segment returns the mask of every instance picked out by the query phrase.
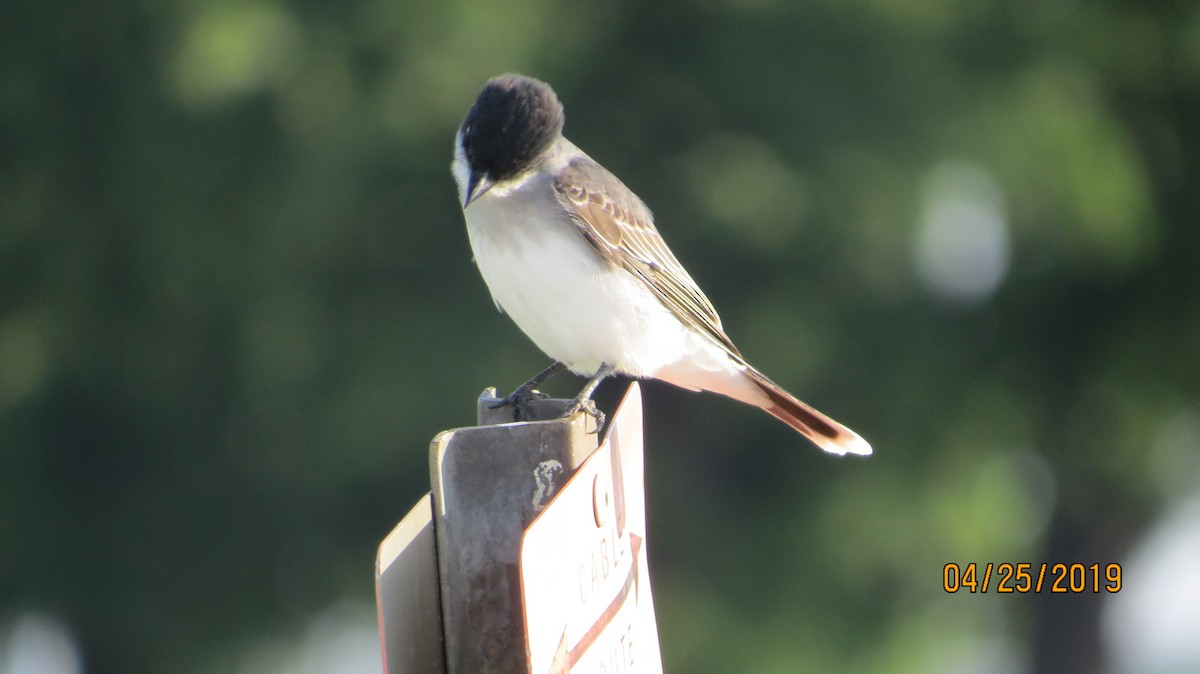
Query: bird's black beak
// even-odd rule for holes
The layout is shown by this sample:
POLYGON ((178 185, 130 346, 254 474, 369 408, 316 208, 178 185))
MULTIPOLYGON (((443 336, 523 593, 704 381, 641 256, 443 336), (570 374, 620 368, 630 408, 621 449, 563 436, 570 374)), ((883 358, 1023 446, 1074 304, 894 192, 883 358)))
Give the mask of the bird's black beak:
POLYGON ((485 175, 481 173, 471 172, 469 178, 466 192, 467 194, 463 207, 464 209, 477 199, 483 195, 493 187, 495 183, 485 175))

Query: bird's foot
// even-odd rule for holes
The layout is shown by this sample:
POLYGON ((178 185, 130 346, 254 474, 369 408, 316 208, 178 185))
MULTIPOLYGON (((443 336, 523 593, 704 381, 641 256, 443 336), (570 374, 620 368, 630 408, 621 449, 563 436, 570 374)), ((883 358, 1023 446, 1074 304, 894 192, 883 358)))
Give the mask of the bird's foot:
POLYGON ((536 390, 531 386, 526 384, 519 387, 511 393, 490 406, 490 409, 497 409, 507 406, 513 406, 514 421, 526 421, 534 418, 529 404, 535 400, 548 399, 549 395, 536 390))
POLYGON ((604 427, 606 420, 606 415, 598 409, 593 400, 589 399, 576 399, 567 409, 562 416, 568 418, 581 411, 594 419, 596 423, 596 428, 590 433, 594 434, 599 433, 604 427))

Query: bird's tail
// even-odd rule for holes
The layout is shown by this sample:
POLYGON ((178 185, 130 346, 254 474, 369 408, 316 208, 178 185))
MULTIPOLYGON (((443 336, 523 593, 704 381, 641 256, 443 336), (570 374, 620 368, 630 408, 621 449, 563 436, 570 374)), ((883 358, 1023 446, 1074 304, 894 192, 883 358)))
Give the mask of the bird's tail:
POLYGON ((799 400, 742 360, 722 354, 719 366, 704 366, 689 362, 677 363, 654 374, 656 378, 693 391, 710 391, 761 408, 790 426, 827 452, 839 455, 851 454, 871 455, 872 447, 856 433, 799 400))
POLYGON ((750 366, 746 366, 744 373, 750 380, 769 399, 769 404, 760 407, 805 436, 823 450, 832 454, 843 455, 848 454, 871 455, 872 447, 858 434, 803 402, 795 397, 750 366))

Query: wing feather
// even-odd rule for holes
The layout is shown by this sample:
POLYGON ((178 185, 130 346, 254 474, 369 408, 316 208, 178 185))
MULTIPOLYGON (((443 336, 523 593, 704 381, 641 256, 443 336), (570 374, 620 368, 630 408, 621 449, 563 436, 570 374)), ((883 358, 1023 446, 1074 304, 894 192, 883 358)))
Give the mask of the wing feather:
POLYGON ((744 362, 740 353, 725 333, 715 308, 672 253, 653 224, 652 214, 639 198, 612 174, 590 158, 580 157, 572 161, 553 183, 558 198, 586 239, 603 257, 637 277, 681 320, 710 338, 737 360, 744 362))

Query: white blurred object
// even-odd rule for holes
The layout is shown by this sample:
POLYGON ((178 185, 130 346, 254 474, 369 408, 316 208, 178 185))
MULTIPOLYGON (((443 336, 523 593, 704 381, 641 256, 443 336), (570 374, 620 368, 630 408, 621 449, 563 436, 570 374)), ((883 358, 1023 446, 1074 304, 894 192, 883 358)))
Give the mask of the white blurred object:
POLYGON ((943 161, 932 170, 927 180, 913 248, 913 257, 917 275, 928 290, 944 299, 970 304, 981 303, 993 295, 1008 274, 1010 259, 1010 246, 1006 207, 1001 189, 982 166, 965 161, 943 161))
POLYGON ((0 674, 80 674, 82 670, 81 658, 72 635, 60 622, 48 616, 34 613, 24 613, 8 626, 0 625, 0 674))
POLYGON ((1168 512, 1135 550, 1123 567, 1122 588, 1106 607, 1103 625, 1115 671, 1119 674, 1180 674, 1186 672, 1200 672, 1200 575, 1197 571, 1197 562, 1200 558, 1200 496, 1194 496, 1168 512))

